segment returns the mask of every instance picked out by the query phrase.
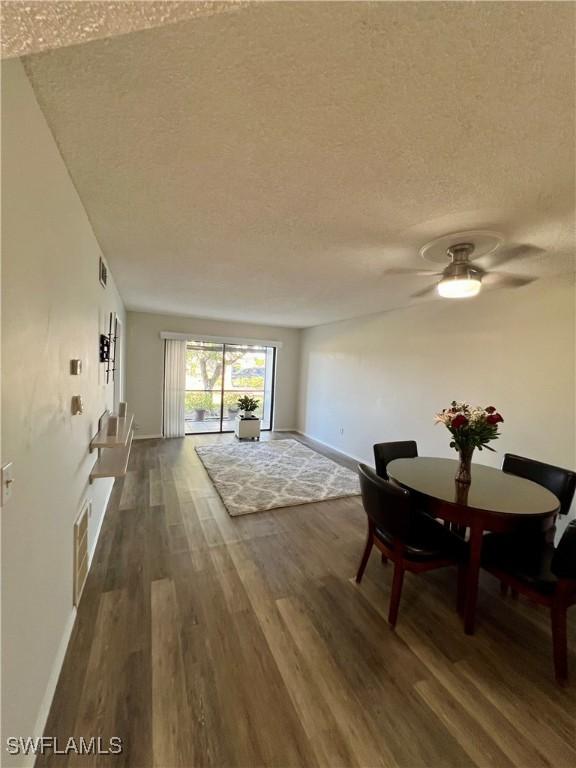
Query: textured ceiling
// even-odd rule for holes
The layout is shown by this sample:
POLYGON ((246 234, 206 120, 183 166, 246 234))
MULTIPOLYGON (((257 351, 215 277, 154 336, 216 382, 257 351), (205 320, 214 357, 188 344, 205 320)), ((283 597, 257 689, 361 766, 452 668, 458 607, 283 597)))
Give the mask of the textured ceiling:
POLYGON ((238 13, 220 14, 38 54, 25 59, 28 74, 129 308, 291 325, 300 327, 407 305, 410 293, 426 286, 428 278, 386 276, 387 267, 423 266, 416 249, 434 236, 471 227, 501 230, 511 243, 527 243, 546 251, 510 266, 510 271, 540 275, 570 271, 574 265, 574 3, 358 3, 268 3, 245 7, 238 13))
POLYGON ((203 2, 183 0, 59 0, 2 0, 0 7, 0 47, 3 59, 86 42, 92 40, 168 24, 203 16, 209 16, 235 10, 245 4, 239 0, 207 0, 203 2))

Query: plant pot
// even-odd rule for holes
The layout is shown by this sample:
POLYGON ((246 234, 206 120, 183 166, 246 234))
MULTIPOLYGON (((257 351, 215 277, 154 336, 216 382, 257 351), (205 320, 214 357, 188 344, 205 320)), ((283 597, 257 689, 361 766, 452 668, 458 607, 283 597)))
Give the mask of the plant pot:
POLYGON ((455 479, 458 484, 470 486, 471 482, 471 466, 474 449, 473 447, 471 448, 463 448, 459 449, 459 465, 455 479))
POLYGON ((196 408, 195 411, 196 417, 196 421, 204 421, 205 419, 206 410, 204 409, 196 408))

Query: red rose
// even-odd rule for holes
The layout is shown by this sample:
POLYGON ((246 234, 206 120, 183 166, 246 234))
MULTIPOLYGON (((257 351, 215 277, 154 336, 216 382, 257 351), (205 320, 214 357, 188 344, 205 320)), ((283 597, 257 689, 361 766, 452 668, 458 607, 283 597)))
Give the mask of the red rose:
POLYGON ((495 413, 496 412, 496 408, 494 406, 490 406, 486 408, 485 409, 486 413, 491 414, 495 413))
POLYGON ((458 429, 463 426, 468 424, 468 420, 464 415, 460 414, 453 419, 451 423, 451 427, 454 429, 458 429))
POLYGON ((487 423, 494 425, 500 423, 504 421, 502 416, 498 413, 492 413, 486 419, 487 423))

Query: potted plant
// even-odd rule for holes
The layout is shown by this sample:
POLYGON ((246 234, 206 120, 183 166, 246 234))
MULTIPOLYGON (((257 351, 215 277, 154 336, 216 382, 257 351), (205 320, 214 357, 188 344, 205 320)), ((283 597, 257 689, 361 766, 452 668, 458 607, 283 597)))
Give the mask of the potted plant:
POLYGON ((503 418, 494 406, 484 407, 478 406, 473 408, 462 402, 452 401, 451 406, 436 415, 436 422, 444 424, 452 435, 450 447, 458 451, 460 461, 455 481, 465 485, 471 485, 471 462, 474 449, 482 450, 483 448, 494 451, 487 443, 499 438, 498 424, 504 422, 503 418))
POLYGON ((207 413, 209 413, 213 407, 212 396, 208 393, 188 393, 186 396, 186 410, 188 411, 192 410, 195 414, 195 421, 204 421, 207 413))
POLYGON ((232 395, 224 394, 224 403, 227 409, 228 417, 230 420, 234 420, 238 414, 239 410, 238 399, 236 395, 232 395))
POLYGON ((255 412, 259 406, 259 399, 252 397, 248 395, 244 395, 238 399, 238 406, 242 413, 242 418, 247 419, 252 419, 256 418, 254 414, 254 410, 255 412))

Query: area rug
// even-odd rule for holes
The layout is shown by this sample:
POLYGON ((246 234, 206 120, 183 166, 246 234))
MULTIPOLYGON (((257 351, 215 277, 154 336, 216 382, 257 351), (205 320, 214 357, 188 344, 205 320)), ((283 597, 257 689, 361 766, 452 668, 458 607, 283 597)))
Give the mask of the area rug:
POLYGON ((292 506, 359 494, 359 482, 355 473, 292 439, 285 439, 258 443, 237 443, 214 446, 198 446, 196 451, 230 515, 237 516, 276 508, 292 506))

